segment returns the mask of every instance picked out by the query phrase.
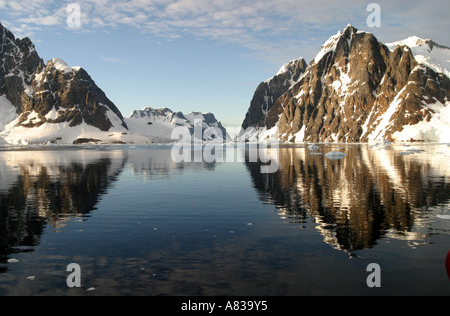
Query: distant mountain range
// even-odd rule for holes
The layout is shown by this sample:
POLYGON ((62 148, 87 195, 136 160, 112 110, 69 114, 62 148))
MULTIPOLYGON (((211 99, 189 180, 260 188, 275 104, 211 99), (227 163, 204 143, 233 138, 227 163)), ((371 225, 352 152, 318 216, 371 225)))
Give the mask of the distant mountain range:
POLYGON ((243 130, 251 130, 250 139, 276 139, 285 142, 367 142, 384 140, 393 141, 417 141, 450 142, 450 49, 429 40, 413 37, 395 43, 385 44, 379 42, 373 34, 358 30, 349 24, 344 30, 331 37, 324 45, 308 66, 302 58, 286 63, 275 76, 261 83, 256 90, 242 126, 243 130))
POLYGON ((171 132, 175 127, 183 126, 193 130, 194 118, 203 120, 202 132, 209 127, 219 127, 225 136, 227 131, 215 118, 213 114, 194 112, 186 116, 180 112, 175 113, 166 108, 157 110, 148 108, 133 112, 130 118, 124 118, 120 111, 82 67, 69 67, 62 59, 54 58, 45 64, 38 54, 30 39, 16 39, 12 33, 0 24, 0 141, 12 144, 32 144, 55 143, 61 144, 98 143, 144 143, 177 141, 171 139, 171 132))
POLYGON ((210 140, 215 137, 219 137, 226 140, 227 131, 212 113, 207 113, 193 112, 189 114, 184 114, 181 112, 174 112, 167 108, 154 109, 147 107, 142 110, 135 110, 125 121, 129 127, 130 131, 135 134, 143 135, 155 142, 166 142, 171 140, 171 135, 173 130, 178 127, 184 127, 189 130, 192 136, 197 136, 195 133, 195 119, 202 123, 198 129, 198 133, 201 133, 201 140, 210 140), (217 128, 217 132, 210 129, 217 128))

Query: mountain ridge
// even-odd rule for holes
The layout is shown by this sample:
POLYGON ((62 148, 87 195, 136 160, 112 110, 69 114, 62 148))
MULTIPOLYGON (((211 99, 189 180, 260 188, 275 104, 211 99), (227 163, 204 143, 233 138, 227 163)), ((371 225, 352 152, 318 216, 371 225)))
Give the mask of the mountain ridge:
POLYGON ((190 131, 191 135, 195 136, 196 119, 201 121, 201 130, 202 140, 211 140, 214 135, 221 138, 223 140, 227 140, 227 132, 220 121, 217 120, 213 113, 209 112, 192 112, 188 114, 179 111, 175 112, 166 107, 160 108, 145 107, 143 110, 134 110, 129 117, 125 120, 130 127, 130 132, 143 135, 156 142, 170 142, 172 133, 176 127, 183 127, 190 131))

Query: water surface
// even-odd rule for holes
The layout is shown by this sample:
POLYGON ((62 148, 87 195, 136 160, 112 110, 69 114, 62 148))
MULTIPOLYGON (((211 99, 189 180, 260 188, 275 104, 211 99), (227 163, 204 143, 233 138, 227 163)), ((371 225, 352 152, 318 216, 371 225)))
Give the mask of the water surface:
POLYGON ((0 154, 0 295, 270 295, 281 296, 304 295, 449 295, 450 289, 445 267, 445 257, 450 249, 450 220, 444 218, 450 214, 450 148, 446 145, 413 145, 407 147, 400 145, 384 148, 359 145, 324 145, 314 154, 304 146, 284 146, 277 151, 279 170, 272 174, 261 173, 259 162, 211 162, 173 163, 169 146, 134 146, 1 148, 0 154), (68 288, 66 267, 72 262, 81 266, 81 288, 68 288), (381 288, 367 287, 367 265, 375 262, 381 267, 381 288), (331 150, 346 152, 343 159, 329 159, 323 155, 331 150))

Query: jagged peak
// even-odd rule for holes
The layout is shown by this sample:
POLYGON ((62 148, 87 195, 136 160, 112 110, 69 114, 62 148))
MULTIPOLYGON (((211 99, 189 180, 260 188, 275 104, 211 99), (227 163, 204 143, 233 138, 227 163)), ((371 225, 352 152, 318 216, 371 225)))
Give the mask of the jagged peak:
POLYGON ((160 114, 162 113, 171 112, 172 113, 173 111, 166 107, 159 108, 155 108, 148 106, 147 106, 140 110, 134 110, 132 113, 132 115, 138 113, 156 113, 160 114))
POLYGON ((275 76, 280 75, 289 71, 292 66, 299 62, 305 61, 303 57, 300 57, 300 58, 292 60, 284 64, 279 70, 275 76))
POLYGON ((15 38, 14 34, 4 25, 0 22, 0 30, 4 35, 8 35, 13 37, 15 38))
POLYGON ((318 63, 325 55, 331 51, 333 51, 336 49, 337 45, 341 39, 351 40, 355 34, 359 32, 357 28, 354 27, 350 24, 348 24, 346 28, 342 31, 338 31, 335 35, 331 36, 322 46, 319 52, 315 57, 313 61, 315 62, 313 63, 318 63))
POLYGON ((134 110, 130 115, 130 117, 136 117, 138 118, 143 116, 141 115, 147 116, 151 115, 162 116, 167 116, 167 114, 181 118, 185 118, 186 117, 184 116, 201 117, 207 118, 207 117, 215 119, 215 115, 211 112, 207 112, 193 111, 188 114, 184 114, 183 112, 179 111, 174 111, 166 107, 158 108, 153 108, 148 106, 140 110, 134 110))
POLYGON ((305 65, 305 69, 307 65, 307 63, 303 57, 301 57, 297 59, 294 59, 282 65, 278 72, 274 76, 267 79, 262 83, 264 83, 268 84, 269 83, 275 78, 278 76, 282 75, 290 71, 293 72, 295 72, 295 66, 301 63, 301 64, 305 65))
MULTIPOLYGON (((153 108, 148 106, 146 107, 145 107, 141 110, 139 111, 152 111, 153 109, 153 108)), ((140 110, 136 110, 134 111, 138 111, 140 110)))
POLYGON ((343 31, 342 34, 355 33, 359 32, 358 31, 358 29, 350 24, 349 23, 343 31))
POLYGON ((52 59, 48 61, 47 65, 49 66, 65 73, 70 73, 78 71, 82 68, 80 67, 69 67, 65 61, 63 59, 59 58, 52 58, 52 59))

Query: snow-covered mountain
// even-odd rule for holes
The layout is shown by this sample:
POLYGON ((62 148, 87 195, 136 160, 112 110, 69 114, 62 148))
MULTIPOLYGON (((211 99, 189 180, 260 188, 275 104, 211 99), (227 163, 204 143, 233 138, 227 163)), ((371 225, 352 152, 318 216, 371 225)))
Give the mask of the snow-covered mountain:
POLYGON ((388 46, 391 51, 395 50, 396 47, 401 46, 406 46, 410 48, 416 60, 419 64, 423 64, 432 69, 436 72, 445 74, 446 76, 450 78, 450 48, 436 44, 433 40, 429 39, 423 39, 416 36, 412 36, 404 40, 392 43, 387 43, 386 46, 388 46))
POLYGON ((255 130, 250 139, 274 138, 287 142, 313 142, 326 141, 349 142, 364 142, 382 140, 400 141, 418 140, 444 142, 450 142, 450 84, 449 71, 450 49, 439 45, 430 40, 425 40, 415 37, 402 41, 385 45, 377 40, 371 33, 360 31, 350 25, 327 40, 316 56, 282 95, 268 93, 265 99, 276 99, 269 111, 261 98, 256 104, 252 102, 243 126, 244 130, 252 126, 255 130), (249 112, 259 113, 260 118, 253 114, 255 119, 249 123, 249 112))
POLYGON ((195 118, 204 120, 202 132, 208 127, 220 127, 225 135, 225 131, 222 126, 211 113, 192 113, 186 116, 181 113, 174 113, 168 109, 135 111, 129 119, 125 119, 120 111, 98 86, 82 67, 69 67, 62 59, 54 58, 45 64, 36 51, 35 47, 29 39, 16 39, 12 33, 0 24, 0 143, 21 144, 39 144, 48 143, 67 144, 92 143, 147 143, 155 141, 172 141, 170 132, 177 126, 184 126, 191 128, 195 118))
POLYGON ((147 107, 141 110, 136 110, 131 113, 130 117, 125 120, 129 128, 131 133, 142 135, 154 142, 164 142, 177 141, 170 138, 171 137, 173 130, 178 127, 184 127, 188 129, 193 136, 194 134, 195 120, 201 120, 202 126, 198 130, 201 134, 203 140, 209 140, 217 136, 225 139, 227 135, 226 129, 222 125, 215 117, 212 113, 207 113, 193 112, 186 115, 181 112, 174 112, 167 108, 154 109, 149 107, 147 107), (210 128, 216 128, 221 131, 217 132, 210 128))

